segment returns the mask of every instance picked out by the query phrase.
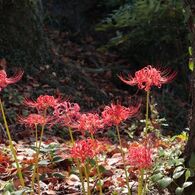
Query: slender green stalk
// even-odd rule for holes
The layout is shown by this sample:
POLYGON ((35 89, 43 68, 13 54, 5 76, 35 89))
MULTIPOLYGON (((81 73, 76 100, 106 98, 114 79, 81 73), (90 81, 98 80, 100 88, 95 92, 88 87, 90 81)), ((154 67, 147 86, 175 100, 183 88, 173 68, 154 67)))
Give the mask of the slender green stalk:
POLYGON ((25 187, 25 183, 23 178, 21 169, 19 163, 18 159, 17 158, 16 152, 13 145, 11 136, 7 122, 3 106, 1 99, 0 100, 0 106, 1 110, 4 123, 7 135, 9 140, 10 148, 16 164, 18 174, 20 182, 22 187, 25 187))
POLYGON ((146 98, 146 115, 145 128, 145 134, 149 133, 148 132, 149 116, 149 97, 150 91, 147 91, 146 98))
POLYGON ((39 167, 37 166, 36 178, 37 180, 38 187, 37 192, 38 190, 38 195, 40 195, 41 194, 40 183, 39 171, 39 167))
MULTIPOLYGON (((80 161, 77 159, 76 162, 77 169, 79 170, 79 175, 81 182, 82 187, 83 195, 85 195, 85 191, 84 182, 82 174, 82 171, 80 167, 81 167, 80 161)), ((72 144, 74 144, 75 143, 72 132, 71 128, 70 127, 68 128, 71 140, 72 144)))
POLYGON ((138 181, 138 195, 142 195, 143 187, 143 181, 144 173, 144 169, 141 169, 140 171, 140 175, 138 181))
POLYGON ((121 154, 124 166, 125 175, 126 179, 126 184, 128 188, 128 195, 131 195, 131 188, 130 190, 128 175, 127 170, 125 164, 125 156, 124 152, 122 148, 122 144, 121 140, 118 126, 116 126, 117 134, 120 146, 121 154))
POLYGON ((37 153, 38 143, 38 134, 37 123, 35 126, 35 134, 36 144, 35 142, 36 151, 37 153))
POLYGON ((145 179, 143 190, 143 195, 146 195, 147 185, 148 175, 146 171, 145 173, 145 177, 144 181, 145 179))
MULTIPOLYGON (((95 165, 97 170, 99 182, 100 192, 99 194, 101 195, 104 193, 102 191, 101 178, 100 170, 98 164, 98 159, 96 155, 95 157, 95 165)), ((93 134, 91 134, 91 137, 94 141, 94 137, 93 134)))
MULTIPOLYGON (((35 126, 35 135, 36 141, 35 145, 36 149, 36 154, 38 150, 38 132, 37 123, 35 126)), ((36 175, 38 186, 38 194, 40 194, 40 182, 39 173, 39 169, 37 165, 37 168, 36 172, 37 170, 36 175)))
POLYGON ((91 193, 89 184, 89 180, 88 167, 88 162, 86 162, 86 164, 84 166, 85 174, 87 181, 87 194, 90 195, 91 195, 91 193))
POLYGON ((72 130, 69 126, 68 131, 69 129, 69 133, 71 140, 72 144, 76 143, 75 142, 73 136, 72 130))

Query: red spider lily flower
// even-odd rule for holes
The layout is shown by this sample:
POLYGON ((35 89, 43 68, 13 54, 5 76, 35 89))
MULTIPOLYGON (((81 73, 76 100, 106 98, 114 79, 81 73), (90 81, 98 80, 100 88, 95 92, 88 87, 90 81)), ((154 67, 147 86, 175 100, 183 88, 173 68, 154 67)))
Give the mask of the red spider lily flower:
POLYGON ((148 91, 150 90, 152 86, 156 86, 159 88, 164 84, 169 82, 173 80, 175 77, 177 73, 175 72, 173 72, 169 69, 165 69, 163 70, 154 68, 150 65, 147 66, 140 70, 135 73, 135 77, 133 77, 130 75, 129 74, 127 79, 126 79, 121 76, 118 77, 125 83, 132 86, 134 85, 138 85, 138 88, 143 89, 146 91, 148 91))
POLYGON ((147 169, 151 167, 152 165, 152 153, 151 149, 150 149, 144 145, 143 145, 136 143, 132 143, 129 148, 128 155, 129 164, 133 167, 139 169, 147 169))
POLYGON ((21 70, 16 73, 13 77, 9 77, 8 79, 6 72, 4 70, 0 70, 0 92, 3 88, 7 87, 7 85, 15 83, 20 80, 23 74, 23 70, 22 72, 21 70))
POLYGON ((41 115, 37 114, 31 114, 26 117, 19 117, 19 121, 21 124, 25 124, 27 126, 33 127, 39 125, 43 125, 47 124, 50 120, 50 118, 49 117, 45 117, 41 115))
POLYGON ((24 104, 28 105, 26 106, 37 108, 37 110, 45 110, 49 108, 50 107, 54 108, 59 102, 60 100, 60 98, 54 98, 53 96, 47 95, 40 95, 37 99, 36 101, 26 99, 24 102, 24 104))
POLYGON ((103 111, 102 114, 102 116, 104 123, 105 124, 109 126, 116 125, 118 125, 123 121, 133 116, 138 112, 140 105, 134 107, 134 106, 129 107, 125 107, 119 104, 111 104, 111 106, 106 106, 103 111))
POLYGON ((104 122, 100 117, 98 114, 88 113, 86 114, 82 114, 78 120, 77 119, 77 123, 72 126, 72 127, 77 129, 84 135, 86 131, 91 132, 89 133, 94 134, 98 129, 102 129, 104 126, 104 122))
POLYGON ((102 143, 96 140, 88 138, 89 139, 79 141, 75 143, 73 147, 71 148, 70 153, 71 158, 75 159, 79 159, 83 164, 89 157, 91 160, 95 156, 106 149, 102 145, 102 143))
POLYGON ((67 101, 65 101, 56 105, 54 108, 53 117, 54 115, 54 123, 59 123, 64 126, 69 126, 75 122, 80 116, 80 106, 76 103, 71 103, 67 101))

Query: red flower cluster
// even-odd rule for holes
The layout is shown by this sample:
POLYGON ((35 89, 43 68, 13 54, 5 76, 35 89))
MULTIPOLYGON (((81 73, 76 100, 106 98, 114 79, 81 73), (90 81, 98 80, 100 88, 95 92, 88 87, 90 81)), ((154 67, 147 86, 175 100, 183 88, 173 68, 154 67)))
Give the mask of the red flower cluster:
POLYGON ((128 156, 129 164, 133 167, 134 167, 138 169, 146 169, 151 167, 152 165, 152 150, 147 147, 143 145, 141 145, 137 143, 132 143, 129 148, 128 154, 130 155, 128 156))
POLYGON ((73 126, 72 127, 77 129, 84 135, 86 131, 91 132, 89 133, 93 134, 99 129, 103 128, 104 126, 103 120, 101 119, 100 118, 98 114, 88 113, 86 114, 82 114, 78 120, 77 119, 77 124, 76 124, 73 126))
POLYGON ((70 154, 71 158, 75 159, 79 159, 83 164, 89 157, 91 159, 98 154, 103 151, 104 151, 104 147, 103 147, 102 143, 96 140, 88 138, 89 139, 79 141, 76 143, 75 144, 70 151, 70 154))
POLYGON ((23 71, 19 71, 12 77, 8 78, 6 72, 4 70, 0 70, 0 92, 3 88, 7 87, 7 85, 15 83, 20 80, 23 74, 23 71))
POLYGON ((176 72, 172 72, 168 69, 161 70, 159 69, 154 68, 150 65, 147 66, 140 70, 135 73, 135 77, 133 77, 130 75, 129 74, 127 79, 126 79, 121 76, 119 76, 120 79, 127 84, 132 86, 134 85, 138 85, 138 88, 143 89, 146 91, 148 91, 150 90, 152 86, 156 86, 160 88, 162 84, 168 83, 169 82, 174 79, 177 73, 176 72))
POLYGON ((26 99, 24 102, 27 106, 35 108, 39 111, 41 110, 45 110, 49 108, 50 107, 54 108, 58 103, 60 100, 60 98, 57 98, 57 99, 52 96, 46 95, 40 95, 37 99, 36 101, 26 99))
POLYGON ((65 101, 58 104, 54 107, 54 112, 53 112, 55 123, 59 123, 64 126, 71 126, 80 116, 80 106, 76 103, 71 103, 67 101, 65 101))
POLYGON ((44 125, 49 122, 49 118, 48 117, 44 117, 38 114, 31 114, 26 117, 21 117, 19 118, 19 122, 22 124, 24 124, 28 126, 33 127, 37 125, 44 125))
POLYGON ((102 111, 102 115, 104 123, 105 124, 109 126, 116 125, 118 125, 123 121, 133 116, 138 112, 140 105, 133 107, 134 106, 129 107, 125 107, 119 104, 111 104, 111 106, 107 106, 105 107, 103 113, 102 111))

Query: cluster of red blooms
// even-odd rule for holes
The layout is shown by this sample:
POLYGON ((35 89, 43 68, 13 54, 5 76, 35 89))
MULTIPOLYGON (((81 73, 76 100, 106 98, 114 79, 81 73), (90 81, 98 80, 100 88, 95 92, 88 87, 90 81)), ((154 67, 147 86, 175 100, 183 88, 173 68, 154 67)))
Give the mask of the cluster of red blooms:
POLYGON ((128 157, 129 163, 131 166, 140 170, 143 169, 147 169, 151 167, 152 165, 152 153, 151 149, 146 146, 147 145, 142 145, 137 143, 133 143, 129 145, 128 157))
POLYGON ((171 70, 170 69, 166 69, 162 70, 154 68, 150 65, 147 66, 140 70, 135 73, 135 77, 133 77, 130 75, 129 74, 127 79, 126 79, 121 76, 119 76, 120 79, 127 84, 132 86, 134 85, 138 85, 138 88, 143 89, 146 91, 148 91, 150 90, 152 86, 156 86, 160 88, 162 85, 171 81, 174 79, 177 73, 175 72, 171 72, 171 70))
POLYGON ((34 108, 36 108, 38 112, 38 114, 30 114, 26 117, 19 117, 19 122, 28 126, 33 127, 37 126, 38 125, 45 125, 52 122, 52 118, 54 117, 48 116, 46 112, 48 108, 53 108, 57 105, 60 100, 60 98, 56 98, 56 99, 52 96, 46 95, 42 95, 38 97, 36 101, 31 100, 27 99, 23 102, 28 106, 34 108), (45 115, 44 113, 45 111, 45 115))
POLYGON ((88 159, 92 159, 98 154, 104 151, 104 145, 102 145, 102 143, 96 140, 88 138, 88 139, 83 140, 76 142, 72 148, 71 148, 70 152, 70 156, 74 159, 78 159, 83 163, 88 159))
POLYGON ((101 116, 96 113, 82 113, 81 114, 79 105, 76 103, 71 103, 67 101, 63 101, 65 102, 58 103, 54 108, 53 116, 54 118, 55 123, 61 124, 63 126, 70 127, 75 129, 79 131, 84 135, 86 131, 91 132, 89 133, 93 134, 97 132, 97 130, 102 129, 106 126, 118 125, 123 121, 130 117, 134 116, 138 111, 140 106, 139 105, 134 107, 125 107, 119 104, 111 104, 111 106, 106 106, 101 115, 101 116))
MULTIPOLYGON (((127 107, 123 106, 119 104, 112 104, 109 106, 105 106, 105 107, 101 115, 90 113, 83 113, 85 114, 80 113, 80 109, 79 105, 75 103, 71 103, 68 101, 63 101, 59 98, 54 98, 53 96, 45 95, 40 95, 36 101, 29 100, 25 100, 25 104, 30 107, 36 108, 39 112, 47 109, 50 107, 54 109, 53 116, 53 123, 58 123, 64 126, 71 127, 80 131, 84 135, 86 130, 92 134, 93 134, 98 130, 103 128, 106 126, 119 125, 123 121, 134 116, 138 112, 140 105, 127 107)), ((171 73, 171 72, 167 70, 161 71, 149 65, 148 66, 140 70, 135 73, 135 77, 129 76, 128 80, 126 80, 122 77, 120 77, 121 80, 130 85, 138 85, 138 87, 147 91, 153 86, 161 87, 162 84, 168 82, 174 78, 176 74, 175 72, 171 73)), ((27 123, 32 124, 34 118, 34 123, 37 124, 38 117, 41 121, 41 114, 40 117, 36 116, 37 118, 30 116, 24 119, 22 119, 23 123, 27 123)))
MULTIPOLYGON (((37 125, 44 125, 47 123, 55 123, 59 124, 63 126, 70 127, 76 129, 81 132, 84 137, 86 131, 92 134, 96 133, 100 129, 104 128, 105 126, 118 125, 123 121, 130 117, 134 116, 139 110, 139 106, 131 107, 125 107, 119 104, 111 104, 111 106, 106 106, 103 111, 101 116, 95 113, 80 113, 80 109, 79 105, 75 103, 71 103, 68 101, 62 101, 58 98, 56 99, 52 96, 44 95, 38 97, 36 101, 29 100, 25 100, 25 104, 32 108, 36 108, 40 114, 31 114, 24 118, 20 117, 20 122, 27 125, 31 127, 35 127, 37 125), (53 108, 53 115, 51 116, 43 115, 42 111, 48 109, 49 107, 53 108)), ((83 162, 88 158, 92 158, 99 153, 104 150, 102 144, 96 140, 88 139, 82 140, 77 142, 72 148, 70 153, 72 158, 76 158, 83 162)))

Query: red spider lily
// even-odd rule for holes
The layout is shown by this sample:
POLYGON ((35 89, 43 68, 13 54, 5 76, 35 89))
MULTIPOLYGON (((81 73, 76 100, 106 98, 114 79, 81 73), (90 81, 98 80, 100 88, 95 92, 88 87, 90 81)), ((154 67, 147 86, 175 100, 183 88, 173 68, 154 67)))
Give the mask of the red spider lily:
POLYGON ((134 107, 134 106, 129 107, 125 107, 119 104, 111 104, 111 106, 106 106, 103 111, 102 113, 102 117, 104 122, 104 124, 111 126, 112 125, 118 125, 123 121, 133 116, 138 112, 140 105, 134 107))
POLYGON ((59 123, 64 126, 71 126, 71 124, 75 122, 80 116, 80 106, 76 103, 71 103, 67 101, 63 101, 65 102, 58 103, 54 108, 53 117, 54 115, 54 123, 59 123))
POLYGON ((88 138, 89 139, 79 141, 75 143, 73 147, 71 148, 70 153, 71 158, 75 159, 79 159, 83 164, 88 158, 92 159, 95 156, 101 152, 105 150, 105 147, 103 147, 102 143, 96 140, 88 138))
POLYGON ((54 98, 53 96, 47 95, 40 95, 37 99, 36 101, 31 100, 27 99, 24 102, 24 104, 28 105, 26 106, 37 108, 37 110, 45 110, 49 108, 50 107, 54 108, 59 102, 60 100, 60 98, 54 98))
POLYGON ((47 124, 50 120, 50 118, 49 117, 45 117, 41 115, 37 114, 31 114, 26 117, 19 117, 19 121, 21 124, 25 124, 27 126, 33 127, 39 125, 43 125, 47 124))
POLYGON ((104 126, 104 121, 101 119, 100 118, 98 114, 88 113, 86 114, 82 114, 79 119, 78 119, 76 124, 71 127, 78 129, 83 135, 84 135, 86 131, 91 132, 89 133, 94 134, 98 129, 102 129, 104 126))
POLYGON ((129 164, 133 167, 139 169, 147 169, 151 167, 152 165, 152 153, 151 149, 150 149, 144 145, 143 145, 136 143, 132 143, 129 148, 128 155, 129 164))
POLYGON ((162 85, 171 81, 174 79, 177 73, 175 72, 173 72, 169 69, 165 69, 163 70, 154 68, 150 65, 147 66, 140 70, 135 73, 135 77, 132 77, 132 75, 128 75, 128 77, 126 80, 124 77, 120 76, 119 77, 122 81, 129 85, 133 86, 134 85, 138 85, 138 88, 143 89, 146 91, 148 91, 150 90, 152 86, 156 86, 160 88, 162 85))
POLYGON ((4 70, 0 70, 0 92, 3 88, 7 87, 7 85, 15 83, 20 80, 23 74, 23 71, 18 71, 13 77, 9 77, 8 79, 6 72, 4 70))

